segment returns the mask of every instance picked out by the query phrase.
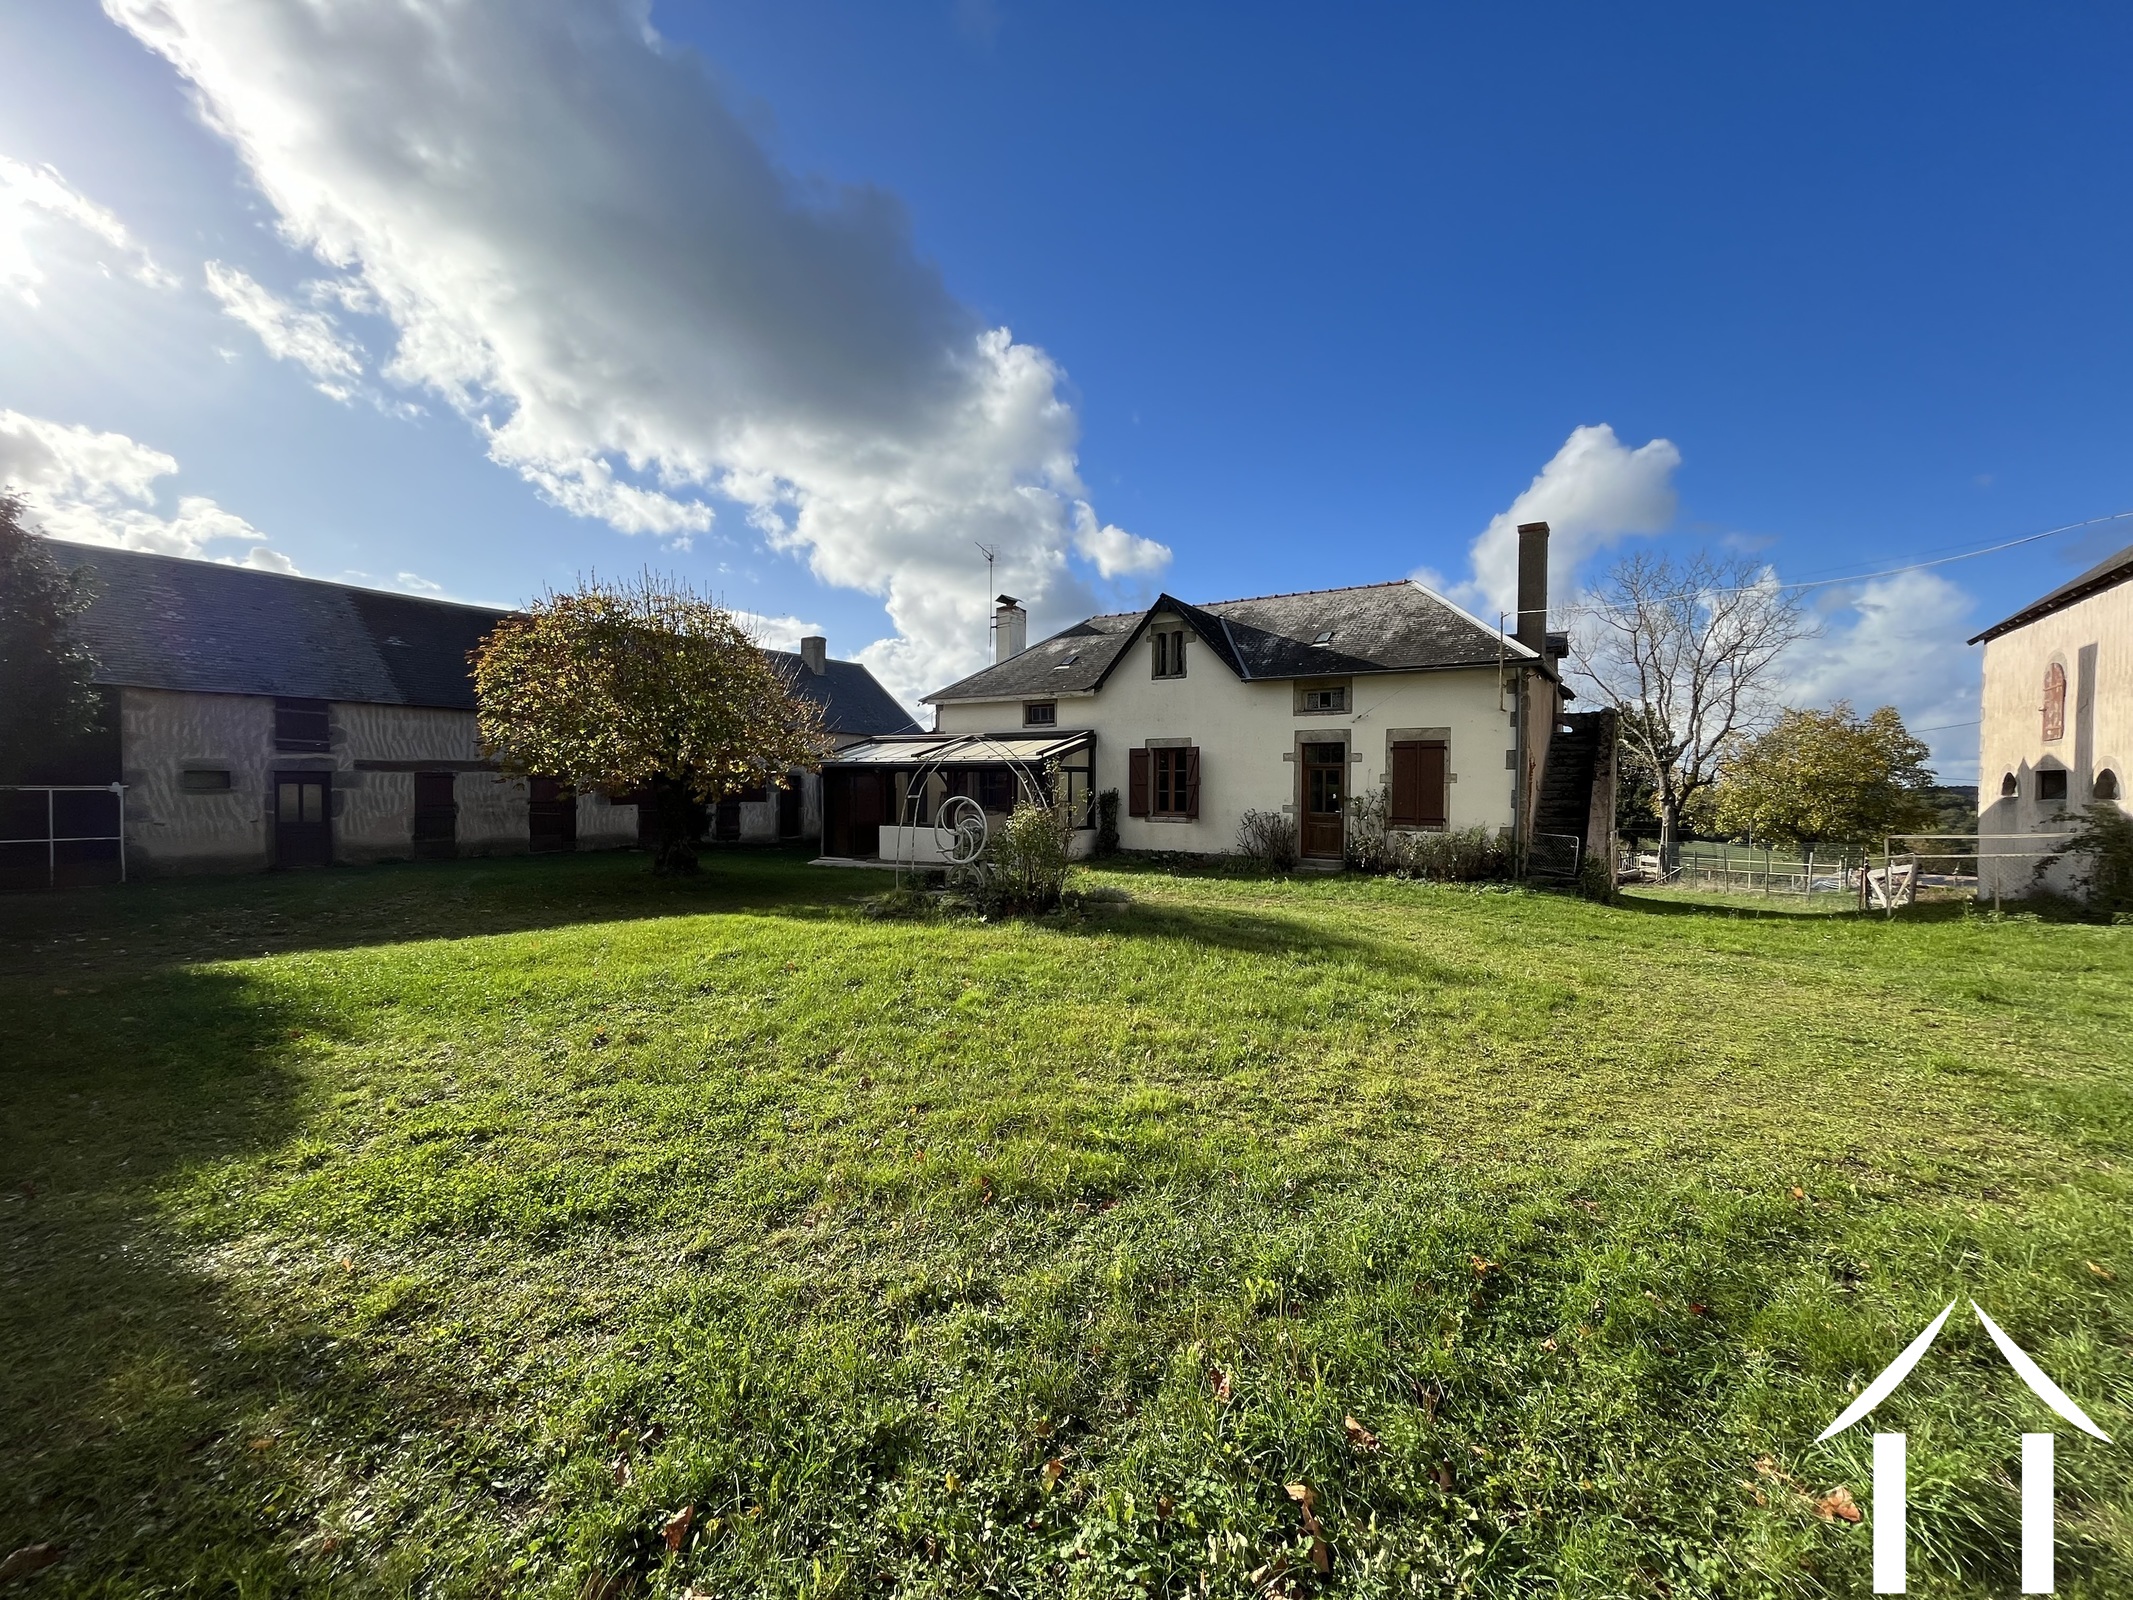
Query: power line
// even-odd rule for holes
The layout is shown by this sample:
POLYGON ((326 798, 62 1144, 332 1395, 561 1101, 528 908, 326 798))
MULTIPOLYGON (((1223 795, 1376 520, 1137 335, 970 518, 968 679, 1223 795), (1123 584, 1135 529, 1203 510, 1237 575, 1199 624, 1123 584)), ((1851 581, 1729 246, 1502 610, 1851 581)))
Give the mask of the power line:
POLYGON ((1807 589, 1856 583, 1944 565, 1995 553, 2068 532, 2126 519, 2133 518, 2133 509, 2057 527, 1978 549, 1934 559, 1914 562, 1892 569, 1850 576, 1778 585, 1781 589, 1807 589))
MULTIPOLYGON (((1779 591, 1797 591, 1865 583, 1873 580, 1936 567, 2003 551, 2069 532, 2133 518, 2133 510, 2127 510, 2057 527, 1977 549, 1935 559, 1912 562, 1898 567, 1844 577, 1709 590, 1703 593, 1718 595, 1756 592, 1767 588, 1779 591)), ((1602 609, 1589 601, 1571 603, 1554 609, 1565 613, 1582 613, 1602 609)))

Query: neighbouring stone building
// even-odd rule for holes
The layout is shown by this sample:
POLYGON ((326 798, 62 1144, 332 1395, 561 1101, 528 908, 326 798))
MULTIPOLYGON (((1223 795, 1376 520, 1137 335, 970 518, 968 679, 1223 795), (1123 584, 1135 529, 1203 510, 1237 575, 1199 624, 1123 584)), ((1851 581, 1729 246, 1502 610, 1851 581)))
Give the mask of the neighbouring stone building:
MULTIPOLYGON (((2074 817, 2096 800, 2127 807, 2127 781, 2133 777, 2133 547, 2128 547, 1971 639, 1984 645, 1979 784, 1982 895, 2023 896, 2036 887, 2035 860, 2052 850, 2074 817)), ((2071 886, 2074 865, 2062 862, 2045 877, 2044 886, 2064 892, 2071 886)))
MULTIPOLYGON (((60 881, 102 878, 118 850, 89 836, 116 833, 121 802, 128 873, 253 870, 315 864, 629 846, 638 843, 638 807, 598 794, 569 794, 551 780, 507 778, 479 750, 468 654, 507 612, 214 563, 53 541, 50 549, 65 566, 92 568, 98 592, 77 630, 97 659, 107 705, 106 729, 17 781, 67 787, 10 794, 0 838, 44 827, 69 842, 0 845, 0 872, 14 882, 38 882, 62 855, 60 881)), ((825 640, 810 637, 797 653, 771 652, 800 693, 819 703, 838 743, 914 729, 914 722, 861 664, 827 659, 825 640)), ((719 804, 710 827, 715 841, 815 838, 820 832, 820 779, 809 773, 790 791, 769 787, 719 804)))

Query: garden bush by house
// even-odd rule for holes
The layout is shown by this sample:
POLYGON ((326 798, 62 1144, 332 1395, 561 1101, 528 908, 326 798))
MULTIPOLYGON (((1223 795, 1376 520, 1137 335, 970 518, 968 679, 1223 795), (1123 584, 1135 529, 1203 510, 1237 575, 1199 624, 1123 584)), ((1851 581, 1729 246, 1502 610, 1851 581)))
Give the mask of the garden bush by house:
POLYGON ((1355 795, 1350 802, 1347 854, 1349 865, 1361 871, 1442 882, 1475 882, 1512 876, 1514 864, 1509 846, 1492 830, 1482 826, 1459 830, 1429 832, 1389 828, 1390 794, 1382 787, 1355 795))
POLYGON ((1254 809, 1243 813, 1239 823, 1237 843, 1238 852, 1245 860, 1268 870, 1285 871, 1295 867, 1298 851, 1298 835, 1294 819, 1280 812, 1254 809))

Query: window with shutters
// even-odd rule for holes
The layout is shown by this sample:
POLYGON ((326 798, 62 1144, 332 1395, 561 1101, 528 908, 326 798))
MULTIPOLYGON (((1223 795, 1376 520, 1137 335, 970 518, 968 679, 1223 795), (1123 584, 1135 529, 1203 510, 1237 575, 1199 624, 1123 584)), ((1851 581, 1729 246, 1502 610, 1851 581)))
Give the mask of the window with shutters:
POLYGON ((1390 745, 1390 791, 1387 821, 1391 827, 1417 829, 1444 829, 1448 822, 1447 747, 1442 741, 1400 740, 1390 745))
POLYGON ((1200 762, 1197 746, 1160 746, 1129 751, 1128 815, 1132 816, 1176 820, 1195 819, 1199 813, 1200 762))
POLYGON ((1151 635, 1152 676, 1156 678, 1179 678, 1185 676, 1185 630, 1179 626, 1154 630, 1151 635))

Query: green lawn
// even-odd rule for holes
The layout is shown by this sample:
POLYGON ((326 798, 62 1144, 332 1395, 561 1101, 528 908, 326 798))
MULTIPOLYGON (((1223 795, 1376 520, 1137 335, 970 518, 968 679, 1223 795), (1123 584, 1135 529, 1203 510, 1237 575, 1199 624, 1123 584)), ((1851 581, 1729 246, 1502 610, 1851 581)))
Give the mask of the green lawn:
MULTIPOLYGON (((25 1594, 824 1595, 1865 1595, 1868 1529, 1825 1513, 1837 1487, 1866 1502, 1867 1429, 1815 1446, 1821 1427, 1950 1298, 1975 1296, 2121 1444, 2059 1432, 2060 1594, 2133 1593, 2133 1043, 2133 930, 1960 918, 1859 920, 1322 878, 1290 881, 1109 870, 1130 905, 1059 925, 873 922, 855 904, 879 879, 729 852, 690 885, 654 883, 639 855, 350 870, 0 900, 0 1546, 65 1545, 25 1594)), ((1965 1310, 1875 1423, 1910 1433, 1914 1594, 2013 1594, 2018 1432, 2049 1427, 1965 1310)))

